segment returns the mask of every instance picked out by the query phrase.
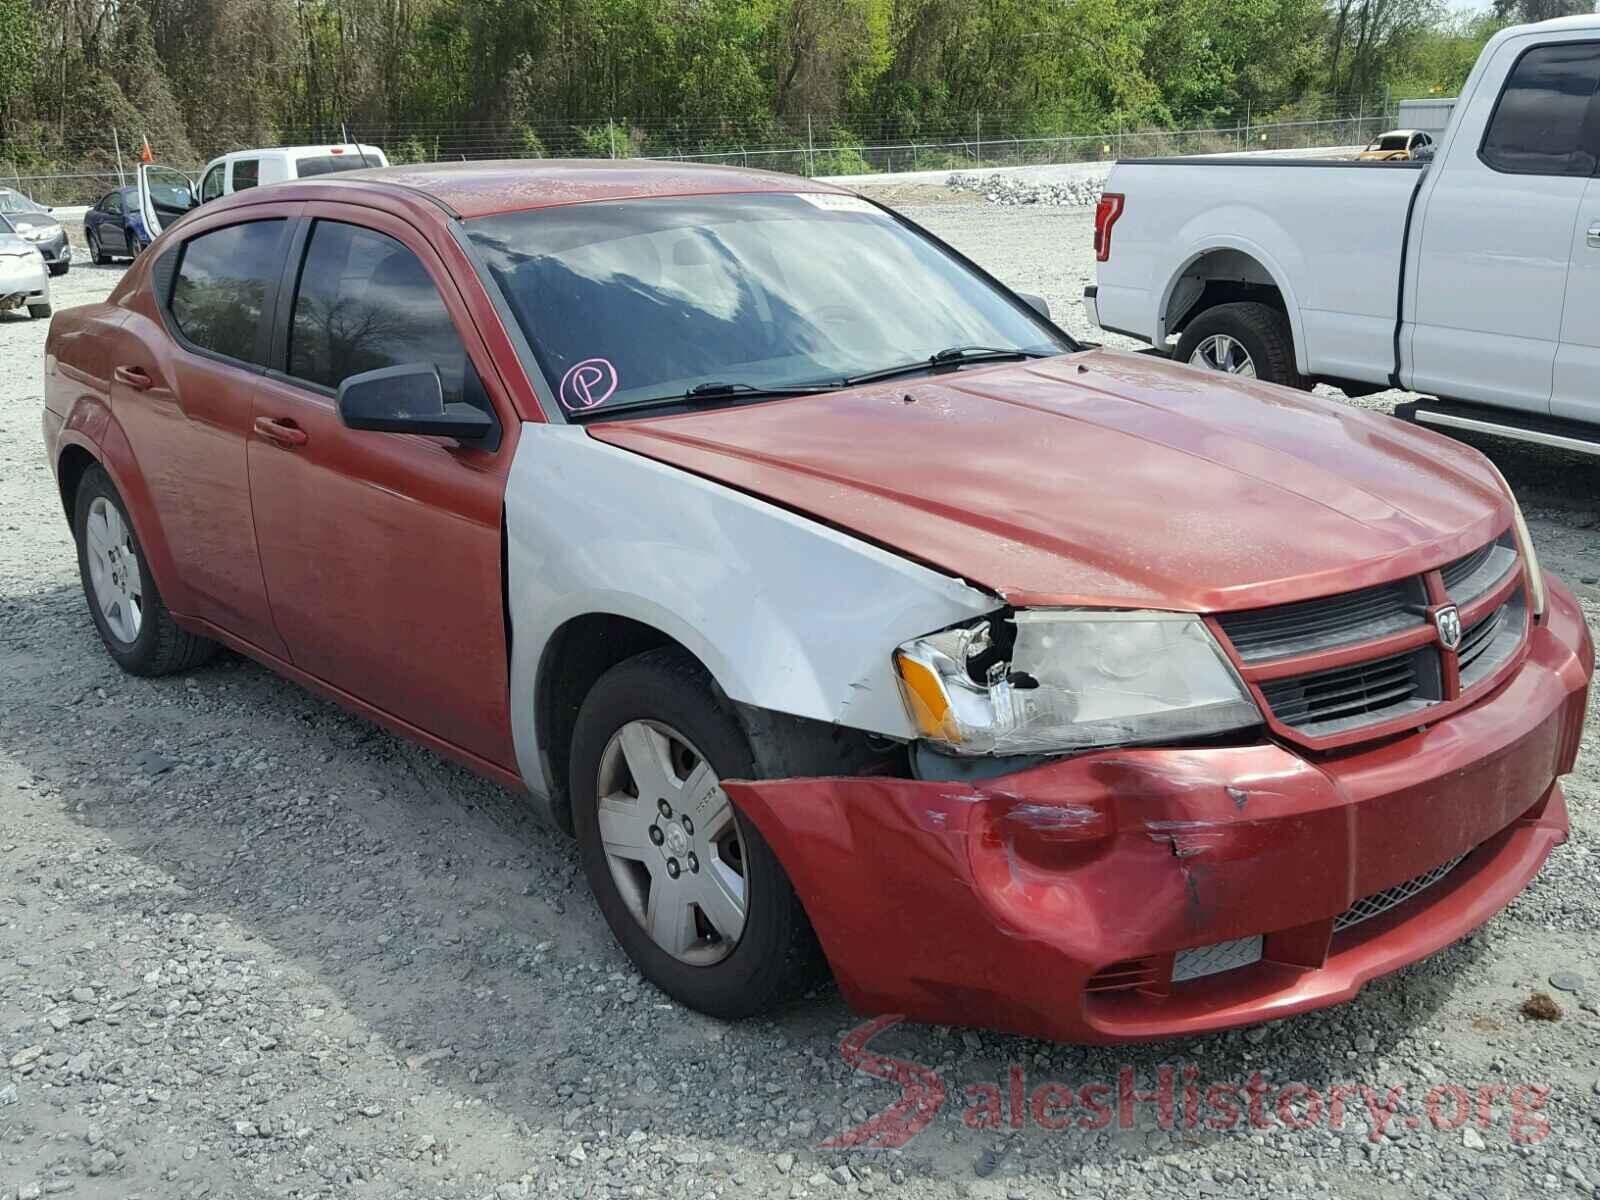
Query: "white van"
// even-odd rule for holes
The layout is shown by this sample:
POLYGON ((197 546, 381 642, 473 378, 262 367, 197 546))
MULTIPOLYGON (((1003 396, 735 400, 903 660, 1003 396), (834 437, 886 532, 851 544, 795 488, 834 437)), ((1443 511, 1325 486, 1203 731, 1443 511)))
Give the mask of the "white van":
POLYGON ((382 149, 371 145, 348 143, 336 145, 297 146, 236 151, 215 158, 206 166, 198 184, 186 173, 157 164, 141 164, 137 173, 139 208, 151 241, 170 223, 203 203, 248 188, 345 171, 389 166, 382 149))
POLYGON ((366 167, 385 167, 389 165, 383 151, 376 146, 349 143, 337 145, 314 145, 235 151, 213 159, 201 174, 197 198, 201 203, 251 187, 366 167))

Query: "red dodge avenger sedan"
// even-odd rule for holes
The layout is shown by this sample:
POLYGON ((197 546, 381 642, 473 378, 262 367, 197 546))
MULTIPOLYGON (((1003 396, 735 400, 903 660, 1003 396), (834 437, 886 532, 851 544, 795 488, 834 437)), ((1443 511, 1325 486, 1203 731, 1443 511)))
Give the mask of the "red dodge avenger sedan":
POLYGON ((1472 449, 1386 417, 1277 387, 1075 344, 1044 311, 893 211, 810 180, 730 169, 551 161, 403 167, 247 190, 173 221, 104 302, 57 314, 47 342, 45 436, 99 636, 124 670, 150 676, 194 667, 223 644, 528 794, 577 844, 600 910, 640 972, 683 1003, 725 1018, 754 1013, 794 993, 824 962, 857 1008, 1076 1041, 1143 1039, 1218 1029, 1323 1007, 1468 933, 1518 895, 1568 829, 1560 778, 1574 766, 1594 650, 1572 595, 1541 570, 1516 502, 1492 465, 1472 449))

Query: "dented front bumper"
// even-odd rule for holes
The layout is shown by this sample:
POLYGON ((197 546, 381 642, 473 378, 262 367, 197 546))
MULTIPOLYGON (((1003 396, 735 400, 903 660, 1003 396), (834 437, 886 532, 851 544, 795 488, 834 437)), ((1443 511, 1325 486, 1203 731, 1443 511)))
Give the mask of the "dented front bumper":
POLYGON ((1111 1042, 1197 1033, 1279 1017, 1350 999, 1366 981, 1440 949, 1487 920, 1523 889, 1568 830, 1559 780, 1576 758, 1594 652, 1581 613, 1566 588, 1551 580, 1548 617, 1533 630, 1527 662, 1494 696, 1423 731, 1366 749, 1309 760, 1277 743, 1222 749, 1104 751, 973 784, 862 777, 727 783, 727 791, 771 844, 789 872, 847 999, 863 1012, 893 1012, 929 1022, 984 1025, 1062 1041, 1111 1042), (1179 952, 1262 935, 1257 960, 1198 979, 1171 981, 1179 952), (1334 921, 1361 900, 1427 873, 1463 854, 1462 863, 1426 891, 1337 934, 1334 921))

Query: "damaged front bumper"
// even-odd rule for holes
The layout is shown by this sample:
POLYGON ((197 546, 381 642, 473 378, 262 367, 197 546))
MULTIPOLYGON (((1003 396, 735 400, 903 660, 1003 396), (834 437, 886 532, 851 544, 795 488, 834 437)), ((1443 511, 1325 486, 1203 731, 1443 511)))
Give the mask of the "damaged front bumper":
POLYGON ((1495 695, 1422 731, 1368 748, 1310 760, 1276 743, 1216 749, 1127 749, 1092 753, 975 784, 862 777, 727 783, 726 790, 777 852, 803 901, 846 998, 863 1013, 893 1012, 928 1022, 987 1026, 1063 1041, 1112 1042, 1198 1033, 1281 1017, 1351 999, 1366 981, 1430 954, 1482 924, 1521 892, 1568 830, 1559 779, 1575 762, 1594 654, 1586 627, 1572 595, 1552 579, 1547 619, 1533 629, 1526 663, 1495 695))

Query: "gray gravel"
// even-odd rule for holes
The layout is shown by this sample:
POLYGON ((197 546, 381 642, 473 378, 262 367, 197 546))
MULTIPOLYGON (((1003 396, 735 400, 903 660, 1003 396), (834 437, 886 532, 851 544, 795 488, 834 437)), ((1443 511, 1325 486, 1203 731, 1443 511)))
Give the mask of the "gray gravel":
MULTIPOLYGON (((821 1151, 817 1143, 889 1104, 897 1088, 846 1066, 837 1045, 856 1021, 830 989, 775 1018, 728 1027, 678 1009, 634 975, 590 903, 570 844, 535 825, 514 797, 230 655, 189 676, 150 682, 122 676, 97 644, 38 437, 44 323, 0 315, 0 1198, 367 1197, 402 1198, 843 1196, 988 1197, 1215 1195, 1450 1197, 1592 1192, 1600 1176, 1594 1124, 1600 1107, 1600 892, 1591 855, 1600 798, 1600 760, 1591 735, 1569 790, 1575 834, 1525 896, 1476 935, 1330 1011, 1234 1034, 1125 1050, 1062 1047, 967 1030, 902 1026, 880 1035, 873 1047, 938 1069, 948 1096, 931 1126, 902 1150, 821 1151), (1374 1139, 1365 1104, 1353 1098, 1341 1130, 1161 1129, 1147 1103, 1130 1129, 971 1128, 968 1088, 1010 1081, 1116 1084, 1122 1066, 1147 1090, 1163 1064, 1193 1064, 1203 1085, 1250 1080, 1406 1088, 1399 1115, 1374 1139), (1487 1129, 1434 1129, 1419 1099, 1434 1083, 1546 1085, 1549 1135, 1530 1147, 1512 1143, 1501 1100, 1487 1129), (1532 990, 1552 992, 1564 1019, 1531 1022, 1518 1009, 1532 990)), ((1092 275, 1089 214, 1078 208, 998 207, 944 193, 912 213, 1020 289, 1045 294, 1069 329, 1086 335, 1075 301, 1092 275)), ((1484 442, 1522 495, 1547 564, 1574 583, 1595 622, 1600 477, 1579 459, 1484 442)), ((103 296, 119 272, 77 266, 56 293, 59 306, 103 296)))
POLYGON ((946 183, 949 188, 982 196, 988 203, 1002 206, 1041 205, 1057 207, 1092 207, 1098 204, 1109 172, 1085 179, 1038 180, 1020 176, 995 173, 982 175, 959 173, 951 175, 946 183))

